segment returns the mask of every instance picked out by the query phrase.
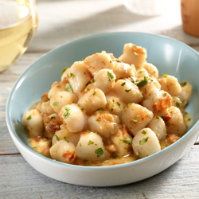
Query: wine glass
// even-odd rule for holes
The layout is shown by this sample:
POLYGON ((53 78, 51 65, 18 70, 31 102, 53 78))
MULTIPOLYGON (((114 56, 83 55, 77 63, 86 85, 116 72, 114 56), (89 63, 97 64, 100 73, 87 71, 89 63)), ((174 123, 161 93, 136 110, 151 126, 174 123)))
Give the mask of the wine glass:
POLYGON ((21 55, 27 50, 27 46, 35 31, 38 23, 38 19, 36 14, 35 5, 35 0, 0 0, 0 73, 6 69, 21 55))

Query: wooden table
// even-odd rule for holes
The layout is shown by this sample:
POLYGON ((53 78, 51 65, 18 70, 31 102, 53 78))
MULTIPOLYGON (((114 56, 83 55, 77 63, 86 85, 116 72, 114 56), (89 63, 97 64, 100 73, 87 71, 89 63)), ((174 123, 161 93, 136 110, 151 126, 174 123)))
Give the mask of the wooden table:
POLYGON ((64 198, 77 199, 93 198, 98 199, 108 198, 113 199, 125 199, 129 198, 146 199, 199 199, 199 142, 196 141, 190 152, 183 157, 184 158, 167 170, 156 176, 141 182, 125 186, 112 188, 93 188, 70 185, 58 182, 40 174, 27 164, 21 156, 11 140, 5 122, 5 105, 7 97, 15 81, 24 70, 39 57, 46 52, 60 44, 80 37, 99 32, 120 31, 139 31, 157 33, 173 37, 182 41, 199 51, 199 39, 184 34, 181 27, 181 23, 179 5, 179 0, 172 0, 173 4, 168 11, 170 13, 155 17, 148 17, 135 15, 126 10, 121 1, 113 0, 100 0, 96 1, 88 0, 58 0, 56 1, 40 0, 38 4, 38 10, 40 18, 40 22, 37 34, 33 40, 28 51, 11 68, 0 75, 0 198, 19 199, 60 199, 64 198))

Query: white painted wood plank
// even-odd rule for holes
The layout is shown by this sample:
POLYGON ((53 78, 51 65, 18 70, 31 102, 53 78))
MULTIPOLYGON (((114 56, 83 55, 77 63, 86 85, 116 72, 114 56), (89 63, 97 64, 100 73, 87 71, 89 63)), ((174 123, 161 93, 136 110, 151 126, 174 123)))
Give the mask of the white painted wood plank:
POLYGON ((170 168, 158 175, 144 181, 120 187, 108 188, 95 188, 70 185, 56 181, 44 176, 33 169, 25 162, 21 156, 0 156, 0 199, 51 199, 61 199, 65 198, 70 199, 109 199, 130 199, 128 198, 137 199, 198 199, 199 193, 199 168, 198 170, 199 159, 195 157, 199 157, 199 146, 194 146, 190 152, 180 161, 170 168))
POLYGON ((123 4, 123 1, 117 0, 98 0, 94 1, 90 0, 69 0, 65 1, 61 0, 51 1, 38 1, 39 24, 38 31, 30 47, 29 51, 47 50, 51 49, 59 45, 77 38, 100 32, 125 31, 138 31, 155 33, 170 36, 180 40, 189 44, 193 44, 194 45, 199 44, 199 39, 189 36, 182 31, 181 23, 180 4, 180 0, 168 0, 168 4, 170 4, 169 10, 165 13, 159 16, 153 17, 140 16, 130 12, 126 8, 123 4))

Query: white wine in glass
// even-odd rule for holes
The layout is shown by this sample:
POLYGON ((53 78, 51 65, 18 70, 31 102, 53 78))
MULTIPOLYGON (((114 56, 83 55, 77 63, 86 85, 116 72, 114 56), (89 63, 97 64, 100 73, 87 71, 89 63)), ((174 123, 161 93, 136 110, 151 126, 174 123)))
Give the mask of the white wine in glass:
POLYGON ((0 73, 6 69, 21 55, 26 51, 28 44, 34 33, 38 23, 38 19, 35 10, 35 0, 0 0, 0 73))

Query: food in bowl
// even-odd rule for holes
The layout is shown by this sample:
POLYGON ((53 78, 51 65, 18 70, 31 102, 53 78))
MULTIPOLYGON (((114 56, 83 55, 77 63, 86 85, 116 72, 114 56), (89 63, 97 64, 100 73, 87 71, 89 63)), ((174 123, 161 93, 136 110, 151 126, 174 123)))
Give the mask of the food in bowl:
POLYGON ((147 54, 146 49, 131 43, 126 43, 124 47, 122 55, 117 58, 112 54, 104 51, 90 55, 83 60, 74 62, 71 67, 65 68, 60 81, 53 83, 49 91, 43 94, 40 101, 34 105, 27 111, 23 115, 23 124, 27 128, 29 137, 29 144, 33 149, 42 154, 58 161, 80 165, 108 165, 119 164, 136 160, 153 154, 168 146, 176 141, 186 132, 191 120, 188 113, 186 113, 185 108, 191 96, 192 90, 191 84, 187 82, 179 82, 176 77, 167 74, 159 75, 158 69, 152 64, 147 62, 147 54))

